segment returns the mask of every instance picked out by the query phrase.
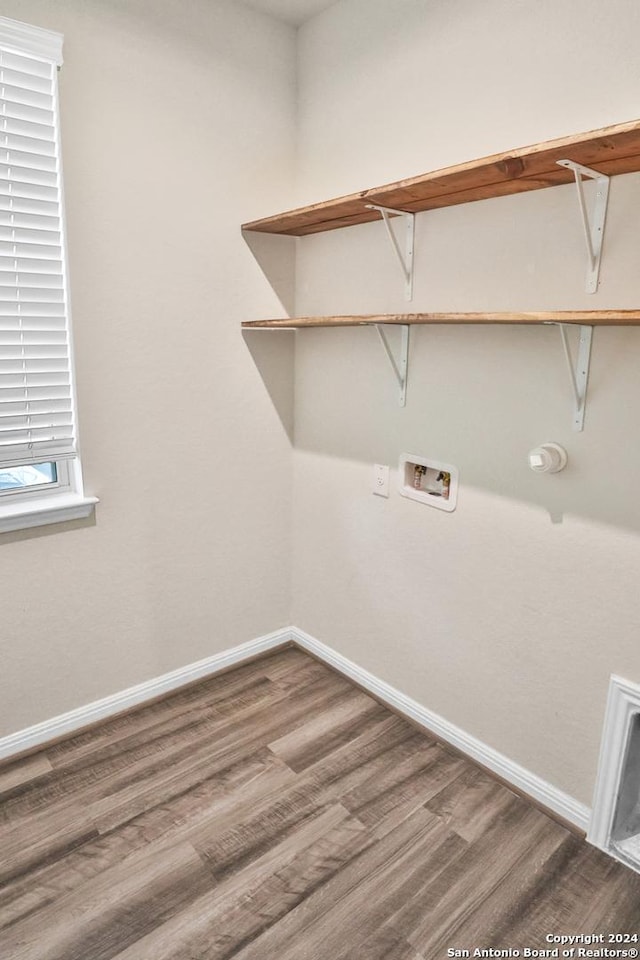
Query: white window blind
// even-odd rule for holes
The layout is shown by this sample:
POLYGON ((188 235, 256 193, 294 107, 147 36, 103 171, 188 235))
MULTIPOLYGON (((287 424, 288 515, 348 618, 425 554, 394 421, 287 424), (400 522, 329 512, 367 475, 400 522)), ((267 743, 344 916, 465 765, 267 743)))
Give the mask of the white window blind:
POLYGON ((0 30, 0 465, 35 463, 74 457, 76 452, 72 372, 65 271, 56 62, 4 44, 0 30))

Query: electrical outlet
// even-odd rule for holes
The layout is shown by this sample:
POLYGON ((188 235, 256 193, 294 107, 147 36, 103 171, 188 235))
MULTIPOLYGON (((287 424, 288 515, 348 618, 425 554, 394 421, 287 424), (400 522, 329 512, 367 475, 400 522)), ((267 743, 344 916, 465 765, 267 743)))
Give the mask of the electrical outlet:
POLYGON ((388 465, 374 464, 373 489, 372 491, 374 495, 389 498, 389 483, 390 469, 388 465))

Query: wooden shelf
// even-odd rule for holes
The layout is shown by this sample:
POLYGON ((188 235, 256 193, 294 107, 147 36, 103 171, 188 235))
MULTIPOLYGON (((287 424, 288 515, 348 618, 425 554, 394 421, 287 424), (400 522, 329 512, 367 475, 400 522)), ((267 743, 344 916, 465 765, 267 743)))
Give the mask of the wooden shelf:
POLYGON ((636 120, 471 161, 347 196, 312 205, 244 224, 245 230, 294 236, 302 236, 380 219, 380 214, 365 207, 369 203, 409 212, 415 212, 570 183, 574 180, 573 172, 557 165, 558 160, 569 159, 607 175, 614 175, 640 171, 640 120, 636 120))
POLYGON ((444 313, 438 312, 425 313, 337 316, 302 317, 282 319, 271 319, 245 322, 241 325, 245 329, 284 329, 322 327, 364 326, 380 324, 396 324, 400 325, 423 324, 463 324, 470 325, 493 324, 526 324, 565 323, 594 326, 640 326, 640 310, 600 310, 589 311, 523 312, 444 313))

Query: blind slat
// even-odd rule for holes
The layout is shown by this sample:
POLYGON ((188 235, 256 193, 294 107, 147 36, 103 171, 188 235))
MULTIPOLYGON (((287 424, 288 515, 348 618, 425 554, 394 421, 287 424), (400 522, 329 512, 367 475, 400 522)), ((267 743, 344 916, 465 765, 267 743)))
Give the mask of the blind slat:
POLYGON ((19 305, 15 303, 0 304, 0 324, 4 329, 15 327, 26 326, 27 321, 32 319, 34 323, 40 319, 47 322, 65 320, 64 326, 66 327, 65 312, 65 302, 48 304, 41 302, 29 302, 23 299, 19 305))
POLYGON ((58 218, 47 214, 17 212, 12 210, 0 210, 0 232, 5 240, 20 240, 21 236, 20 231, 24 231, 24 238, 29 241, 39 240, 31 231, 42 231, 47 241, 60 243, 61 224, 58 218), (57 233, 58 237, 51 237, 52 233, 57 233))
POLYGON ((16 70, 6 66, 0 66, 0 81, 22 89, 23 90, 49 94, 51 86, 48 78, 39 77, 23 70, 16 70))
POLYGON ((15 179, 22 181, 24 183, 57 187, 57 174, 55 170, 47 170, 29 165, 20 164, 16 161, 11 163, 5 162, 0 162, 0 178, 11 182, 15 179))
POLYGON ((56 203, 58 200, 58 192, 56 187, 44 184, 27 182, 16 178, 11 179, 5 178, 0 174, 0 194, 9 197, 14 197, 52 202, 56 203))
MULTIPOLYGON (((66 413, 71 410, 71 406, 70 399, 66 398, 55 399, 50 399, 47 401, 31 401, 30 410, 33 415, 48 415, 49 413, 56 414, 60 412, 66 413)), ((22 403, 9 401, 4 404, 0 414, 0 421, 6 417, 12 417, 23 413, 22 403)))
POLYGON ((26 287, 41 287, 61 288, 63 284, 62 276, 48 273, 40 273, 6 269, 0 263, 0 286, 11 285, 19 288, 26 287))
POLYGON ((66 341, 66 323, 64 318, 54 317, 47 318, 35 317, 23 318, 22 322, 18 325, 12 321, 7 323, 7 317, 0 317, 0 335, 4 336, 10 333, 16 332, 41 334, 46 336, 49 332, 59 332, 63 333, 66 341))
POLYGON ((39 138, 33 138, 26 135, 15 133, 11 133, 7 129, 0 127, 0 149, 20 151, 34 155, 35 157, 50 158, 55 158, 55 143, 52 141, 45 141, 39 138))
POLYGON ((55 69, 51 63, 31 57, 2 49, 0 52, 0 67, 14 69, 33 77, 46 79, 51 90, 53 86, 53 70, 55 69))
POLYGON ((64 336, 64 331, 59 331, 52 342, 45 342, 45 338, 49 337, 49 334, 43 335, 41 331, 28 331, 15 330, 0 332, 0 339, 4 344, 4 349, 0 360, 0 364, 13 363, 17 356, 23 356, 30 360, 39 359, 46 357, 57 358, 61 356, 66 359, 67 348, 64 336))
POLYGON ((14 255, 20 258, 45 259, 61 259, 62 253, 61 248, 53 245, 39 244, 30 244, 25 242, 19 243, 12 241, 0 241, 0 255, 14 255))
POLYGON ((40 230, 35 228, 0 225, 0 240, 15 244, 32 243, 40 245, 45 245, 50 244, 57 247, 60 246, 61 240, 60 232, 51 230, 40 230))
POLYGON ((0 416, 0 434, 6 441, 12 435, 16 435, 18 431, 33 428, 38 430, 37 437, 42 438, 46 436, 47 430, 51 439, 61 437, 63 431, 68 433, 72 428, 71 414, 70 410, 62 410, 58 413, 45 415, 34 413, 28 421, 22 418, 5 418, 0 416))
POLYGON ((52 144, 55 142, 55 127, 51 124, 44 124, 35 122, 26 118, 13 117, 9 115, 0 116, 0 132, 5 133, 10 136, 15 135, 23 137, 28 137, 34 140, 52 144))
POLYGON ((19 84, 12 84, 9 79, 6 72, 3 71, 0 81, 0 103, 4 100, 40 108, 48 111, 53 123, 53 98, 51 92, 44 90, 38 91, 34 90, 29 86, 24 86, 19 84))
POLYGON ((55 172, 56 166, 55 161, 55 157, 25 150, 21 150, 5 145, 0 145, 0 161, 7 164, 24 167, 34 170, 51 171, 55 172))
POLYGON ((4 117, 31 122, 51 128, 52 132, 54 131, 54 115, 52 109, 45 109, 15 100, 10 97, 2 97, 0 87, 0 115, 4 117))
MULTIPOLYGON (((29 389, 29 394, 35 400, 45 402, 52 400, 66 400, 70 399, 70 391, 68 385, 62 384, 43 383, 39 386, 32 385, 29 389)), ((19 384, 12 386, 8 385, 0 388, 0 402, 24 402, 25 394, 24 388, 19 384)))
POLYGON ((23 273, 35 272, 53 275, 57 275, 62 273, 62 267, 60 262, 56 260, 47 261, 40 259, 35 263, 30 260, 17 258, 13 256, 0 255, 0 269, 15 268, 18 272, 23 273))

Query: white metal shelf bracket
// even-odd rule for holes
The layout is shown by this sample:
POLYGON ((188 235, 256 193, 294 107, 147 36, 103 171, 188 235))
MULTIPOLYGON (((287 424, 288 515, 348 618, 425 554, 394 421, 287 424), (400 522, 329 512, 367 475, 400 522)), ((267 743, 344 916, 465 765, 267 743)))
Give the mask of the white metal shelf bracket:
POLYGON ((576 185, 580 214, 584 233, 588 259, 586 285, 586 293, 597 293, 601 258, 610 184, 610 177, 590 168, 570 160, 558 160, 557 164, 573 171, 576 185), (587 213, 582 177, 595 180, 597 185, 595 202, 591 222, 587 213))
POLYGON ((581 325, 580 330, 577 361, 574 365, 567 333, 567 329, 576 325, 570 324, 557 323, 560 333, 565 357, 567 364, 575 406, 573 421, 574 430, 581 432, 584 428, 584 421, 586 406, 593 331, 593 326, 581 325))
POLYGON ((366 204, 367 209, 375 210, 380 213, 393 250, 401 269, 405 285, 405 300, 410 301, 413 297, 414 248, 415 230, 415 214, 374 204, 366 204), (390 223, 390 217, 404 217, 405 250, 403 254, 397 237, 390 223))
POLYGON ((399 400, 400 406, 406 406, 406 395, 408 372, 409 334, 409 325, 404 324, 400 325, 392 325, 400 328, 401 338, 399 356, 397 360, 394 355, 389 344, 385 325, 375 324, 377 332, 387 357, 400 387, 400 395, 399 400))

